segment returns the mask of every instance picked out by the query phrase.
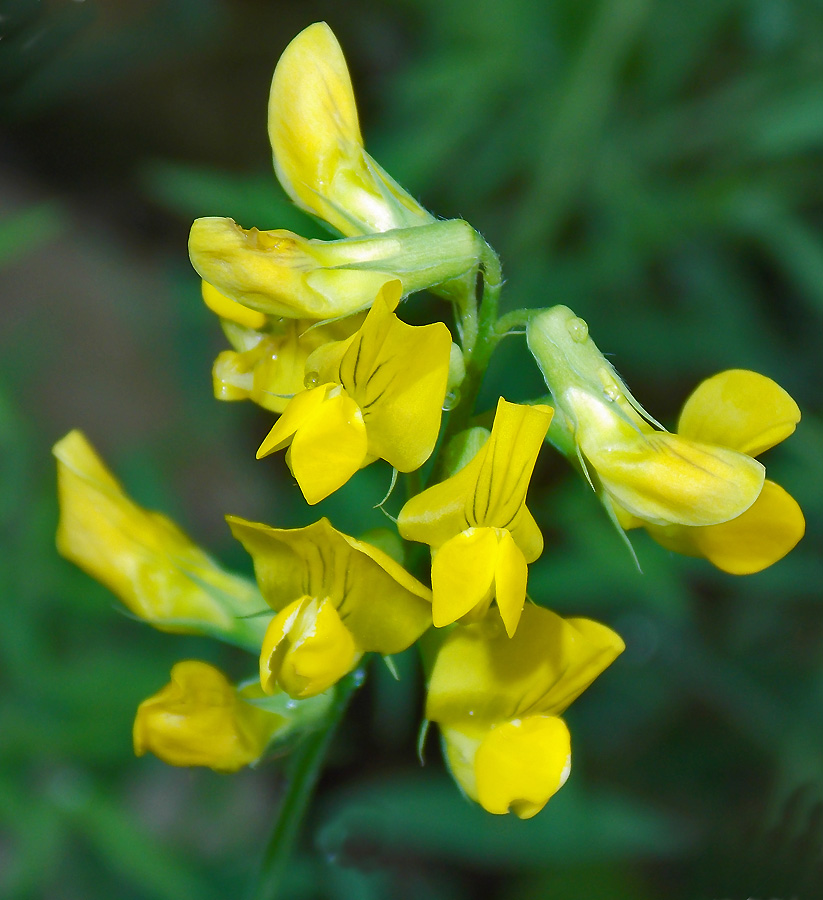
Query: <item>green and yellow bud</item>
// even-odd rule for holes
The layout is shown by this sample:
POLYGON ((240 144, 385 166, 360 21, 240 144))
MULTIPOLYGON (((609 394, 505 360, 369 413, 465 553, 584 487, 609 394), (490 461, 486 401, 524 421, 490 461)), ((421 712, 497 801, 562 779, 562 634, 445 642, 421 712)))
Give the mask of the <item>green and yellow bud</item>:
POLYGON ((72 431, 56 444, 53 451, 58 463, 58 490, 60 517, 57 533, 58 551, 114 592, 132 613, 163 631, 207 634, 257 651, 269 617, 257 617, 266 606, 254 583, 225 571, 164 515, 143 509, 131 500, 80 431, 72 431))
MULTIPOLYGON (((330 241, 306 239, 286 230, 264 231, 240 228, 232 219, 213 217, 197 219, 192 225, 188 248, 193 267, 219 294, 241 306, 268 316, 317 320, 337 319, 369 307, 382 287, 394 279, 400 282, 403 295, 447 284, 464 286, 476 271, 482 238, 463 220, 437 221, 419 228, 409 228, 373 235, 330 241)), ((237 319, 235 308, 226 307, 227 317, 237 319)))
POLYGON ((326 221, 343 235, 350 236, 434 223, 434 217, 423 208, 374 161, 364 149, 350 76, 340 45, 328 25, 322 22, 311 25, 295 37, 281 56, 274 73, 269 101, 268 124, 276 174, 285 191, 299 207, 326 221))

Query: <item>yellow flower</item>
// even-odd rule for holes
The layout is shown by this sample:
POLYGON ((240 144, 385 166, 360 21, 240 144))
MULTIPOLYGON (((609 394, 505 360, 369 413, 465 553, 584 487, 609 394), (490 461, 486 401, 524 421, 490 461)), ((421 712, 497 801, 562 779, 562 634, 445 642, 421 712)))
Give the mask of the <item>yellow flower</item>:
POLYGON ((284 189, 298 206, 326 221, 344 235, 354 235, 427 224, 436 221, 365 152, 350 78, 341 47, 326 23, 315 23, 296 36, 283 53, 274 72, 269 103, 268 124, 276 174, 284 189))
POLYGON ((170 683, 139 705, 133 728, 134 751, 138 757, 150 751, 168 764, 179 766, 205 766, 221 772, 233 772, 259 759, 275 734, 288 727, 288 719, 246 702, 262 695, 258 685, 237 690, 220 670, 204 662, 189 660, 175 664, 172 669, 170 683))
POLYGON ((349 340, 332 343, 318 349, 306 362, 307 382, 318 385, 295 395, 256 453, 259 459, 290 444, 286 459, 308 504, 315 504, 345 484, 357 470, 381 457, 401 472, 413 471, 424 463, 433 450, 439 430, 449 371, 451 336, 443 323, 414 327, 401 322, 392 311, 400 298, 398 282, 387 283, 360 328, 349 340))
MULTIPOLYGON (((384 285, 393 280, 401 281, 403 295, 444 284, 465 285, 476 271, 482 238, 463 220, 436 221, 423 227, 394 230, 388 233, 328 241, 306 239, 286 230, 264 231, 242 228, 229 218, 200 218, 192 224, 189 242, 190 257, 195 270, 224 297, 252 311, 278 317, 319 320, 342 317, 367 308, 384 285)), ((237 319, 236 308, 223 305, 231 318, 237 319)))
POLYGON ((58 461, 58 492, 61 511, 57 534, 58 551, 115 593, 132 613, 164 631, 206 633, 256 650, 268 621, 255 617, 265 606, 255 585, 222 569, 168 518, 137 506, 126 494, 80 431, 72 431, 56 444, 53 451, 58 461))
POLYGON ((570 770, 570 738, 561 714, 624 649, 623 641, 607 627, 587 619, 563 619, 547 609, 530 604, 523 609, 521 627, 510 638, 493 612, 479 622, 438 633, 438 645, 431 664, 425 717, 439 725, 450 770, 464 792, 491 813, 502 814, 511 811, 521 818, 533 817, 565 782, 570 770))
POLYGON ((245 307, 223 296, 213 286, 203 281, 203 294, 206 304, 221 317, 224 332, 235 349, 221 352, 215 361, 212 372, 215 397, 223 401, 250 400, 272 412, 281 413, 294 395, 303 390, 306 360, 317 348, 329 342, 346 339, 363 324, 364 314, 320 324, 311 320, 271 317, 245 307))
MULTIPOLYGON (((687 400, 678 423, 678 433, 686 438, 728 447, 751 456, 757 456, 792 434, 800 417, 799 408, 789 394, 769 378, 754 372, 743 370, 726 370, 702 382, 687 400)), ((617 512, 622 524, 627 528, 644 525, 653 538, 667 548, 683 554, 705 557, 719 568, 732 574, 749 574, 760 571, 781 559, 794 547, 804 534, 805 522, 800 506, 784 489, 767 479, 759 496, 745 512, 730 521, 709 526, 653 525, 617 512)))
POLYGON ((580 466, 607 506, 619 508, 642 522, 657 525, 711 526, 735 519, 752 506, 764 487, 764 467, 746 453, 704 439, 709 435, 683 436, 666 432, 643 410, 589 337, 586 323, 567 308, 559 305, 536 316, 528 325, 528 346, 541 368, 557 406, 556 423, 568 428, 580 466))
POLYGON ((429 544, 435 550, 432 567, 433 621, 439 628, 460 619, 482 617, 495 596, 508 635, 514 635, 526 597, 527 564, 538 558, 544 546, 541 533, 525 505, 528 484, 553 414, 549 407, 515 405, 500 398, 491 435, 471 461, 450 478, 412 498, 399 513, 398 528, 404 538, 429 544))
POLYGON ((258 582, 264 597, 277 613, 266 631, 260 657, 261 687, 270 694, 278 685, 291 696, 301 699, 319 694, 357 666, 363 652, 396 653, 408 648, 431 624, 430 591, 411 576, 387 554, 370 545, 336 531, 326 519, 299 529, 277 529, 229 516, 231 530, 253 558, 258 582))

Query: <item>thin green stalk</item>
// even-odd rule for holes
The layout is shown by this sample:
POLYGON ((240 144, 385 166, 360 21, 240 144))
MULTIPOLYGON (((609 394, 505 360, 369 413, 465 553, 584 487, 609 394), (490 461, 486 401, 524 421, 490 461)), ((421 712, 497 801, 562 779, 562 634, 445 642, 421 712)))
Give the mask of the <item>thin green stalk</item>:
POLYGON ((491 357, 501 337, 496 331, 495 327, 497 319, 497 304, 501 285, 484 289, 479 318, 478 338, 473 351, 466 361, 466 374, 461 386, 461 397, 460 402, 451 413, 446 430, 443 446, 445 446, 449 438, 466 427, 475 410, 475 406, 482 382, 491 357))
MULTIPOLYGON (((450 413, 440 446, 442 451, 453 436, 467 427, 474 412, 483 377, 493 353, 502 336, 497 329, 499 299, 503 284, 502 273, 499 259, 491 247, 484 243, 481 259, 481 268, 484 283, 477 324, 477 340, 465 355, 466 374, 461 384, 459 403, 450 413)), ((431 478, 437 482, 441 474, 442 454, 433 468, 431 478)))
POLYGON ((462 305, 459 310, 457 319, 460 341, 464 354, 471 353, 477 341, 478 329, 477 282, 473 279, 462 305))
POLYGON ((341 680, 335 688, 335 697, 326 720, 320 728, 305 738, 292 755, 287 790, 279 809, 272 833, 265 851, 257 882, 251 895, 251 900, 274 900, 282 895, 283 880, 290 861, 293 847, 321 772, 329 746, 353 694, 363 681, 364 673, 362 667, 341 680))
POLYGON ((544 310, 535 308, 526 308, 514 310, 500 317, 496 324, 495 330, 501 336, 505 336, 513 330, 526 327, 535 316, 544 310))

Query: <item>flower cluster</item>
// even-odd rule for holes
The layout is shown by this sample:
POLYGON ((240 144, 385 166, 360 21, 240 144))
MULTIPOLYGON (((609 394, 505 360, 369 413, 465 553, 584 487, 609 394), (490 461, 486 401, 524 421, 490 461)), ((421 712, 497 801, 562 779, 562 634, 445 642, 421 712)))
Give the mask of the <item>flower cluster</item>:
POLYGON ((506 330, 495 313, 502 280, 497 256, 465 220, 439 220, 424 209, 365 152, 346 63, 332 31, 323 23, 306 28, 286 49, 274 73, 269 108, 269 132, 277 177, 292 201, 339 232, 337 240, 308 240, 288 231, 247 229, 226 218, 199 218, 192 227, 189 248, 207 307, 218 316, 232 348, 219 354, 212 371, 215 397, 226 400, 250 399, 277 417, 256 452, 259 459, 285 449, 285 460, 308 505, 319 504, 377 459, 409 477, 392 542, 343 534, 325 517, 303 528, 277 528, 229 515, 229 528, 253 560, 255 581, 225 571, 166 518, 134 504, 78 431, 56 444, 61 510, 58 549, 113 590, 133 614, 164 630, 199 633, 233 643, 258 657, 259 677, 237 686, 207 663, 189 660, 173 667, 170 684, 140 705, 134 727, 135 752, 152 752, 171 764, 231 771, 260 760, 272 745, 324 726, 348 676, 362 668, 369 654, 391 656, 421 641, 427 685, 425 717, 440 728, 446 762, 463 791, 490 813, 533 817, 562 785, 570 772, 570 736, 561 714, 623 650, 621 638, 606 626, 581 617, 565 619, 535 602, 528 594, 529 566, 544 553, 543 534, 526 504, 529 483, 546 440, 571 458, 621 529, 645 528, 664 547, 705 558, 731 573, 756 572, 784 556, 803 535, 803 517, 793 498, 766 477, 755 457, 793 432, 800 412, 785 391, 760 374, 735 370, 708 379, 687 401, 676 433, 667 432, 641 408, 589 337, 587 325, 564 306, 526 314, 528 346, 545 377, 552 402, 499 400, 492 419, 473 408, 489 357, 506 330), (440 321, 415 326, 403 321, 405 298, 426 289, 451 304, 455 329, 440 321))

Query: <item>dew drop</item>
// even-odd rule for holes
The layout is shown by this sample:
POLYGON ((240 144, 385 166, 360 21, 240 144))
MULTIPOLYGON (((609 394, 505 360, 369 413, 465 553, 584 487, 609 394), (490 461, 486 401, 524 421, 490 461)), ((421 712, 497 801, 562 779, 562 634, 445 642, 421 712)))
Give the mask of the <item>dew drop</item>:
POLYGON ((587 341, 589 332, 587 323, 581 318, 575 317, 568 321, 567 328, 569 333, 573 341, 581 344, 587 341))
POLYGON ((319 384, 319 377, 317 372, 311 372, 306 375, 304 381, 304 385, 306 389, 312 389, 319 384))
POLYGON ((442 407, 443 411, 449 411, 455 408, 458 404, 460 400, 460 390, 456 388, 446 394, 442 407))
POLYGON ((613 402, 617 401, 622 395, 619 385, 611 374, 607 369, 603 368, 598 373, 603 389, 603 393, 608 401, 613 402))

